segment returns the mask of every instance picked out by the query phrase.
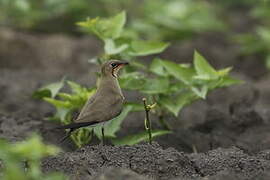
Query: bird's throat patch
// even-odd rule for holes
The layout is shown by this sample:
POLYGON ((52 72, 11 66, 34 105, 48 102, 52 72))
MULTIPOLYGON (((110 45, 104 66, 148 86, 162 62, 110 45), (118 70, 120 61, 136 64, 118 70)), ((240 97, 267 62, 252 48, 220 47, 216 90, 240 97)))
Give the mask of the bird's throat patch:
POLYGON ((123 65, 118 65, 118 66, 112 69, 112 76, 116 78, 118 77, 118 73, 120 69, 121 69, 123 65))

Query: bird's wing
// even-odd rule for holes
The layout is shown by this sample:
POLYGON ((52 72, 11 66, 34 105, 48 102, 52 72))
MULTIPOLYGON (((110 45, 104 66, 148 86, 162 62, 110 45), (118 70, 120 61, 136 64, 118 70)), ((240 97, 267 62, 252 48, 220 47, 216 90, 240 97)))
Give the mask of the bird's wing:
POLYGON ((100 123, 98 122, 93 121, 91 122, 87 122, 77 123, 73 123, 69 124, 56 127, 52 128, 55 129, 73 129, 72 131, 81 127, 89 126, 94 125, 100 123))
POLYGON ((96 96, 97 98, 97 93, 96 93, 92 96, 91 96, 83 107, 80 114, 79 115, 77 119, 80 118, 82 112, 85 112, 88 108, 89 110, 89 108, 94 101, 95 103, 96 96))
POLYGON ((78 118, 74 121, 77 122, 93 122, 91 121, 98 122, 103 122, 112 119, 120 114, 122 110, 123 100, 122 96, 118 95, 114 95, 116 96, 109 96, 105 97, 103 96, 99 96, 90 104, 84 108, 83 109, 80 114, 78 118))

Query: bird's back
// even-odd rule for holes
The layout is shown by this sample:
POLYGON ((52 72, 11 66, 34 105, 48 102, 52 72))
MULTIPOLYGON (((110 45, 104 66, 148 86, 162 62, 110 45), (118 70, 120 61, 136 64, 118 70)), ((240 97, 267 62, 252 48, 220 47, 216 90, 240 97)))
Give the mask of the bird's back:
POLYGON ((103 122, 112 119, 117 116, 121 113, 124 99, 121 90, 117 81, 118 80, 106 80, 106 79, 102 81, 102 83, 106 83, 101 86, 103 88, 98 88, 96 92, 87 102, 84 106, 75 122, 77 123, 84 122, 103 122))

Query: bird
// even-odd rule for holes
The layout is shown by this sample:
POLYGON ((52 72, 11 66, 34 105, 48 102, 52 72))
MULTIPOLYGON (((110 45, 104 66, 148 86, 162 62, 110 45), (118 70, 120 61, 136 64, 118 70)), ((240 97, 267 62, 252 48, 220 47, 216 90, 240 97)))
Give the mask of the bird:
POLYGON ((90 97, 83 107, 78 116, 71 124, 56 127, 55 129, 70 129, 66 136, 63 137, 60 141, 60 143, 66 140, 72 133, 75 130, 82 127, 90 126, 102 123, 102 145, 104 141, 104 123, 118 116, 121 112, 123 107, 124 99, 125 99, 121 90, 118 80, 118 73, 121 68, 129 64, 127 61, 117 60, 109 60, 101 65, 101 74, 99 82, 95 94, 90 97))

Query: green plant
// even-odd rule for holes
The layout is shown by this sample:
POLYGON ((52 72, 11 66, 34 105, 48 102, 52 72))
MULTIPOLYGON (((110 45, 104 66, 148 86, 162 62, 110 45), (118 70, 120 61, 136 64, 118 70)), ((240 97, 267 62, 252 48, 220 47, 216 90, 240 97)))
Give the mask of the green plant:
POLYGON ((56 155, 60 150, 56 147, 52 146, 43 144, 39 136, 33 134, 33 136, 24 141, 18 142, 12 144, 3 139, 0 139, 0 156, 2 167, 0 165, 0 179, 7 180, 18 180, 16 179, 25 180, 62 180, 67 179, 65 176, 59 173, 54 173, 45 175, 41 172, 40 165, 41 158, 52 155, 56 155), (25 167, 23 167, 23 162, 28 165, 25 167))
POLYGON ((265 60, 265 64, 268 69, 270 69, 270 47, 269 49, 270 41, 270 25, 269 21, 270 13, 270 1, 266 0, 261 0, 257 2, 255 7, 254 5, 250 12, 250 16, 254 18, 258 23, 252 27, 254 29, 251 31, 243 34, 239 34, 234 37, 234 40, 240 44, 241 45, 240 54, 243 55, 248 56, 254 54, 252 55, 257 55, 265 60))
POLYGON ((222 31, 226 29, 226 25, 218 17, 217 8, 210 3, 206 1, 182 0, 181 1, 177 0, 156 0, 154 1, 144 1, 144 3, 140 10, 141 15, 135 17, 133 22, 131 23, 131 27, 141 34, 148 38, 160 39, 165 40, 181 40, 191 38, 199 33, 210 31, 222 31))
POLYGON ((261 26, 256 28, 255 33, 248 33, 236 36, 235 39, 241 46, 240 54, 245 55, 251 55, 253 54, 261 56, 264 59, 266 67, 269 69, 270 69, 270 47, 269 49, 270 41, 270 27, 265 26, 261 26))
POLYGON ((0 15, 1 25, 30 30, 36 30, 50 32, 60 31, 61 32, 76 32, 76 29, 74 27, 74 23, 87 16, 94 17, 98 14, 103 15, 109 15, 119 10, 130 6, 132 1, 128 0, 95 0, 94 2, 85 0, 43 0, 39 1, 33 0, 0 0, 0 15))
POLYGON ((147 0, 142 0, 138 3, 137 0, 95 0, 94 2, 85 0, 44 0, 40 1, 32 0, 0 0, 0 19, 3 25, 6 25, 17 28, 49 32, 59 32, 78 33, 77 29, 74 27, 74 23, 87 16, 91 17, 100 16, 110 16, 124 9, 126 9, 133 21, 129 26, 131 31, 138 33, 149 39, 180 39, 189 38, 198 33, 207 31, 218 30, 222 30, 226 27, 218 17, 216 9, 212 4, 205 1, 187 0, 166 0, 168 1, 160 0, 151 1, 147 0))
MULTIPOLYGON (((198 99, 205 99, 208 92, 214 89, 239 83, 240 81, 234 79, 229 76, 230 68, 220 70, 216 70, 211 66, 207 62, 197 51, 194 55, 194 66, 187 64, 177 64, 171 61, 156 58, 147 66, 136 59, 141 56, 145 56, 159 53, 165 50, 169 44, 163 42, 144 40, 134 35, 124 28, 126 20, 126 15, 124 11, 115 16, 108 18, 102 18, 88 19, 77 24, 85 31, 93 34, 103 41, 104 47, 104 51, 100 56, 93 59, 92 62, 100 64, 110 59, 124 59, 130 62, 130 66, 123 71, 119 79, 120 85, 125 90, 137 91, 147 98, 151 104, 156 104, 156 108, 151 108, 150 112, 155 114, 159 117, 159 121, 164 130, 152 130, 152 136, 162 135, 170 132, 170 128, 164 117, 171 114, 177 116, 182 108, 187 105, 198 99)), ((64 81, 60 82, 43 88, 35 95, 49 95, 49 97, 43 97, 45 101, 49 102, 55 106, 57 111, 53 119, 66 124, 71 122, 72 113, 79 110, 91 94, 93 94, 94 90, 85 88, 73 82, 68 81, 67 83, 72 90, 71 94, 58 92, 64 81)), ((123 139, 116 138, 115 134, 120 128, 121 123, 130 111, 144 111, 143 103, 128 102, 120 116, 105 124, 105 136, 111 139, 114 144, 133 144, 148 139, 148 134, 144 132, 134 135, 127 136, 123 139)), ((96 127, 82 128, 74 133, 72 138, 77 145, 80 146, 87 143, 94 133, 99 139, 101 136, 101 125, 96 127)))

